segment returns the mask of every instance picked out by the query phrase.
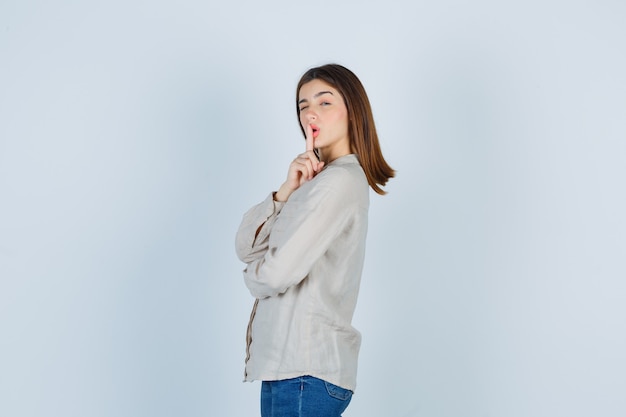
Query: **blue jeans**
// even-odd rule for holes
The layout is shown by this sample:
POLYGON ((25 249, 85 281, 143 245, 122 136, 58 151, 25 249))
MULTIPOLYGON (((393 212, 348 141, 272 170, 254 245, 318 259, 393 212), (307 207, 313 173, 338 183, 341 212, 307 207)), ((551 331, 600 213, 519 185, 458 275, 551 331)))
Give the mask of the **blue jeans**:
POLYGON ((261 391, 261 417, 341 417, 342 412, 346 409, 352 398, 352 391, 342 388, 320 379, 310 376, 305 376, 285 380, 271 381, 263 381, 261 391))

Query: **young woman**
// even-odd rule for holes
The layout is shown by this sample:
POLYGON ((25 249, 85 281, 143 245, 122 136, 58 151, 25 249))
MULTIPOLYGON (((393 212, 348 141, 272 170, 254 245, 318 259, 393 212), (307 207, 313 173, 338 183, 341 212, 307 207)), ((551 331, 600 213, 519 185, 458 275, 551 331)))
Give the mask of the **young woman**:
POLYGON ((351 71, 341 65, 331 64, 309 69, 301 78, 296 91, 297 113, 307 148, 291 162, 285 182, 262 202, 249 210, 244 216, 236 237, 237 256, 245 263, 244 280, 251 294, 256 298, 247 331, 246 381, 261 380, 261 417, 293 416, 339 417, 348 405, 356 385, 357 359, 361 339, 360 334, 351 324, 358 294, 364 258, 369 204, 369 186, 380 195, 385 193, 381 188, 395 173, 382 156, 368 98, 360 81, 351 71))

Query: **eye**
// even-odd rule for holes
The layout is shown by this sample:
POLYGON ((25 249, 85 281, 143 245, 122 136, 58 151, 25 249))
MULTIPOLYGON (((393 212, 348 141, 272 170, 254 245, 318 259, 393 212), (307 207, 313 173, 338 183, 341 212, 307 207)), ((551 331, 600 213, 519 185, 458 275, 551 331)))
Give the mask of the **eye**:
POLYGON ((299 111, 301 112, 308 108, 308 106, 304 106, 300 108, 299 111))
POLYGON ((331 103, 327 101, 323 101, 325 102, 321 102, 320 105, 322 106, 326 106, 331 105, 331 103))

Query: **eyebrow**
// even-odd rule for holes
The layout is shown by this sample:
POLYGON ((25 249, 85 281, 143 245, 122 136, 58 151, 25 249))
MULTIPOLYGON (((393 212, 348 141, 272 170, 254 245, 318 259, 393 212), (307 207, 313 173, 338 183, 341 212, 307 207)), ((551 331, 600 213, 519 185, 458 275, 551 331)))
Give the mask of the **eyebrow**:
MULTIPOLYGON (((313 97, 313 98, 317 98, 318 97, 325 94, 329 94, 333 95, 334 94, 330 91, 323 91, 316 93, 313 97)), ((299 104, 309 101, 305 98, 298 100, 298 104, 299 104)))

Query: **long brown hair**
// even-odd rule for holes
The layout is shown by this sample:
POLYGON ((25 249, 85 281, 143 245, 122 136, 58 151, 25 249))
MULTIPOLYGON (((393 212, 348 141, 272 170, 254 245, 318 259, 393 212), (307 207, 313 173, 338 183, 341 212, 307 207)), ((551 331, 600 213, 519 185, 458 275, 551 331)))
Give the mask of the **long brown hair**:
MULTIPOLYGON (((303 85, 315 79, 319 79, 339 91, 342 96, 348 112, 348 131, 351 149, 353 153, 357 154, 370 186, 377 194, 387 194, 381 187, 387 183, 388 179, 395 176, 395 171, 388 165, 383 156, 380 147, 370 103, 363 85, 354 73, 348 69, 338 64, 329 64, 312 68, 305 72, 298 83, 296 91, 296 105, 298 120, 300 115, 300 110, 297 104, 299 92, 303 85)), ((302 133, 307 136, 301 124, 302 133)))

